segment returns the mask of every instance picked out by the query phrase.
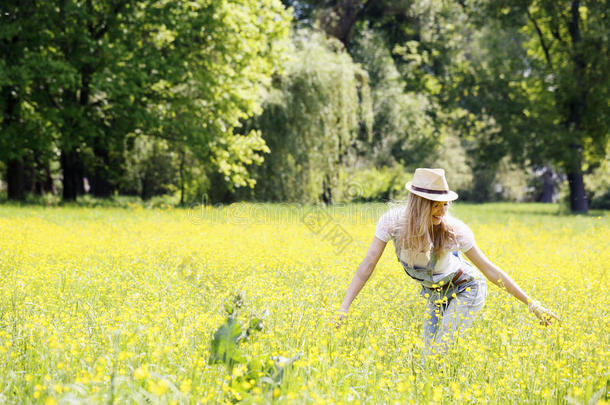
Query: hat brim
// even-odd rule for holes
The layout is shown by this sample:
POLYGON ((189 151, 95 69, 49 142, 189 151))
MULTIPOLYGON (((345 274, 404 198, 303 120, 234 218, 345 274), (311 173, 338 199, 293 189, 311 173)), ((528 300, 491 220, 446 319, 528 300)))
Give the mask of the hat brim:
POLYGON ((410 192, 421 197, 434 201, 453 201, 458 198, 458 194, 454 191, 448 190, 447 193, 441 194, 436 194, 423 192, 412 189, 412 183, 410 180, 406 185, 406 189, 410 192))

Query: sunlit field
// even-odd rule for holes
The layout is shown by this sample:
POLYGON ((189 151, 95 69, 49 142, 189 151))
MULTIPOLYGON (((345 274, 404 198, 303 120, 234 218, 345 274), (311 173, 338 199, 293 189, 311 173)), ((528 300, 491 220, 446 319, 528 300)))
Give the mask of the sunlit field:
POLYGON ((433 403, 607 403, 610 380, 610 316, 609 311, 610 213, 598 211, 588 216, 558 215, 557 205, 490 204, 477 206, 457 203, 451 212, 470 225, 483 252, 514 278, 529 295, 557 313, 563 324, 541 327, 527 307, 489 282, 487 301, 470 331, 443 357, 421 365, 423 305, 418 285, 404 273, 389 244, 371 279, 353 303, 345 326, 335 330, 333 319, 351 279, 373 237, 376 220, 387 207, 381 204, 321 208, 281 205, 242 205, 185 209, 0 207, 0 403, 225 403, 433 403), (235 334, 221 339, 230 328, 235 334))

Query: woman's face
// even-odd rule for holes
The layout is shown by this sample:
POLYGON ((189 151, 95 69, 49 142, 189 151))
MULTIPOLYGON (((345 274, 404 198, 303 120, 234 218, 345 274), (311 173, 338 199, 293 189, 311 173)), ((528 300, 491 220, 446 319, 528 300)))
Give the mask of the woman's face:
POLYGON ((438 201, 434 201, 432 205, 431 212, 432 221, 433 225, 439 225, 441 222, 442 217, 447 213, 449 203, 448 202, 438 201))

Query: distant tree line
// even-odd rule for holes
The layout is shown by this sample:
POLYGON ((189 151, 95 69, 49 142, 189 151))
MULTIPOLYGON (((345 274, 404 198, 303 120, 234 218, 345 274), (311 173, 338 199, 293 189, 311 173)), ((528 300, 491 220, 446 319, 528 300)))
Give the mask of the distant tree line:
POLYGON ((119 194, 138 195, 145 199, 161 194, 178 194, 183 204, 205 197, 213 203, 241 200, 323 202, 364 201, 392 198, 404 193, 404 183, 415 166, 446 167, 449 182, 467 200, 527 199, 550 202, 565 181, 572 211, 586 212, 591 205, 610 208, 609 86, 608 13, 605 1, 493 0, 434 1, 388 0, 268 0, 166 2, 162 0, 4 0, 0 5, 0 164, 8 199, 23 200, 27 194, 60 193, 67 202, 86 192, 101 198, 119 194))

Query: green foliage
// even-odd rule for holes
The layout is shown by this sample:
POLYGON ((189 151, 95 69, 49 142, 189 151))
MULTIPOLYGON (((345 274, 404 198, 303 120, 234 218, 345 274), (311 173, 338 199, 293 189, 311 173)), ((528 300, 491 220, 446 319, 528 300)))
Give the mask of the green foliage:
POLYGON ((585 176, 585 184, 591 203, 591 208, 602 209, 610 209, 610 155, 604 160, 603 160, 599 166, 589 174, 585 176))
POLYGON ((164 2, 150 5, 150 11, 158 28, 150 43, 142 47, 143 58, 152 64, 169 56, 169 61, 152 83, 153 114, 158 125, 149 128, 152 134, 168 138, 189 148, 197 158, 210 164, 223 175, 230 188, 255 185, 246 168, 249 164, 262 162, 261 154, 268 151, 259 133, 255 130, 240 134, 234 131, 241 121, 261 112, 262 95, 270 84, 270 76, 279 68, 288 38, 290 17, 278 0, 267 1, 264 8, 255 0, 243 0, 238 2, 164 2))
POLYGON ((482 0, 413 2, 393 0, 332 2, 324 0, 215 1, 197 0, 188 2, 91 0, 58 1, 7 0, 0 3, 0 169, 11 183, 43 194, 55 179, 63 178, 65 199, 75 199, 83 191, 82 178, 88 178, 94 195, 137 194, 146 199, 165 193, 180 195, 183 204, 195 201, 229 202, 239 199, 311 202, 335 202, 391 198, 399 178, 421 166, 446 168, 449 184, 465 198, 475 200, 530 199, 538 167, 548 166, 571 177, 572 203, 583 203, 585 186, 592 204, 606 206, 608 185, 602 181, 610 131, 607 4, 599 0, 553 1, 482 0), (298 20, 290 37, 291 11, 298 20), (584 174, 584 187, 575 186, 584 174))
POLYGON ((349 201, 360 202, 387 201, 394 199, 404 197, 407 193, 405 187, 406 182, 411 178, 411 173, 407 172, 401 165, 396 165, 391 167, 382 167, 378 168, 372 167, 367 169, 355 170, 352 174, 348 183, 347 194, 349 201))
POLYGON ((98 178, 112 180, 121 170, 122 161, 114 157, 121 156, 128 136, 152 136, 167 140, 177 148, 188 148, 200 161, 223 175, 230 187, 253 186, 247 165, 262 162, 261 154, 268 151, 259 133, 255 131, 239 134, 234 131, 241 121, 260 112, 261 98, 282 58, 284 42, 289 34, 290 16, 279 0, 268 0, 263 8, 256 0, 168 2, 163 0, 130 1, 79 0, 67 2, 3 2, 0 10, 3 21, 0 30, 0 82, 3 132, 33 134, 25 137, 8 136, 0 141, 2 159, 19 158, 27 148, 48 152, 49 158, 57 159, 53 146, 60 152, 64 182, 64 198, 76 199, 85 166, 98 178))
POLYGON ((419 167, 434 150, 437 142, 434 123, 431 115, 433 110, 438 108, 425 94, 405 91, 406 84, 396 67, 391 55, 380 35, 369 29, 363 29, 353 41, 352 52, 355 60, 363 65, 369 74, 373 108, 374 112, 372 134, 367 137, 360 136, 359 149, 367 161, 372 161, 375 166, 390 166, 398 164, 408 167, 419 167))
POLYGON ((223 325, 215 332, 211 346, 211 355, 209 361, 210 364, 223 363, 227 365, 229 369, 232 369, 235 364, 245 362, 245 359, 238 348, 238 344, 246 337, 242 333, 242 328, 240 323, 236 321, 233 317, 229 317, 223 325))
POLYGON ((124 165, 126 173, 122 176, 119 190, 123 193, 131 195, 138 195, 145 200, 157 195, 172 193, 176 191, 176 185, 178 182, 178 165, 179 156, 175 151, 171 150, 170 145, 166 140, 141 136, 135 139, 133 148, 128 152, 127 151, 124 165))
POLYGON ((368 81, 366 72, 355 64, 339 42, 312 31, 297 31, 295 35, 295 48, 281 75, 274 80, 274 87, 266 98, 263 113, 253 124, 260 129, 271 152, 257 173, 257 178, 262 180, 255 190, 255 197, 264 200, 305 201, 333 200, 333 191, 337 186, 339 167, 348 165, 351 159, 352 145, 359 131, 369 127, 368 81))
POLYGON ((208 360, 208 364, 224 364, 227 368, 227 372, 229 379, 228 385, 232 388, 233 400, 237 402, 248 396, 254 387, 259 387, 266 390, 280 386, 286 368, 291 365, 302 355, 298 354, 290 358, 279 356, 268 356, 260 355, 247 359, 240 346, 243 342, 247 342, 254 333, 263 330, 263 319, 270 313, 266 310, 261 317, 251 317, 247 323, 248 327, 244 330, 243 326, 236 318, 240 310, 244 305, 244 298, 239 294, 234 294, 232 302, 225 302, 225 310, 228 315, 226 320, 213 335, 211 346, 211 353, 208 360), (244 365, 241 369, 235 371, 236 365, 244 365))
MULTIPOLYGON (((492 154, 477 154, 475 150, 480 149, 477 140, 487 133, 494 134, 496 125, 490 120, 484 121, 471 114, 459 103, 460 95, 455 94, 453 71, 459 70, 467 59, 462 50, 469 34, 467 21, 457 5, 432 3, 404 6, 419 19, 418 31, 404 21, 405 31, 395 30, 386 25, 388 17, 373 16, 375 30, 363 24, 352 43, 351 51, 355 58, 365 66, 370 75, 375 115, 372 139, 366 145, 364 156, 379 165, 393 165, 397 161, 409 174, 417 167, 444 167, 451 187, 469 196, 473 185, 473 167, 495 161, 492 154)), ((390 7, 379 4, 375 7, 390 7)))
MULTIPOLYGON (((586 212, 587 206, 582 181, 582 171, 594 166, 604 158, 610 131, 608 92, 610 84, 610 63, 608 57, 608 27, 606 18, 607 4, 602 1, 553 2, 544 0, 537 0, 525 3, 511 0, 503 0, 495 2, 477 2, 477 18, 485 24, 491 19, 490 27, 495 27, 500 21, 501 27, 491 30, 493 34, 503 31, 514 38, 513 44, 519 45, 504 48, 515 50, 520 56, 521 66, 517 69, 504 61, 495 64, 501 79, 510 78, 509 86, 514 90, 506 92, 512 105, 522 107, 522 111, 503 118, 497 114, 493 114, 505 129, 522 122, 524 131, 511 137, 522 150, 522 155, 530 159, 533 164, 543 164, 547 159, 571 178, 570 185, 571 209, 586 212)), ((492 52, 494 60, 502 53, 492 52)))
MULTIPOLYGON (((7 0, 0 3, 0 160, 6 163, 6 167, 9 199, 25 199, 25 193, 30 191, 27 186, 35 184, 42 175, 37 169, 50 166, 46 163, 54 154, 52 148, 53 132, 30 95, 30 90, 46 72, 46 62, 38 58, 36 52, 44 43, 41 29, 45 24, 45 16, 36 12, 36 3, 32 1, 19 1, 7 0), (24 168, 30 176, 25 180, 24 168)), ((48 171, 44 175, 48 177, 48 171)))
POLYGON ((441 128, 442 137, 436 151, 429 156, 423 164, 427 167, 437 167, 445 169, 446 176, 448 183, 453 190, 460 192, 473 189, 473 173, 471 167, 472 161, 462 143, 463 142, 450 126, 444 125, 441 128))

